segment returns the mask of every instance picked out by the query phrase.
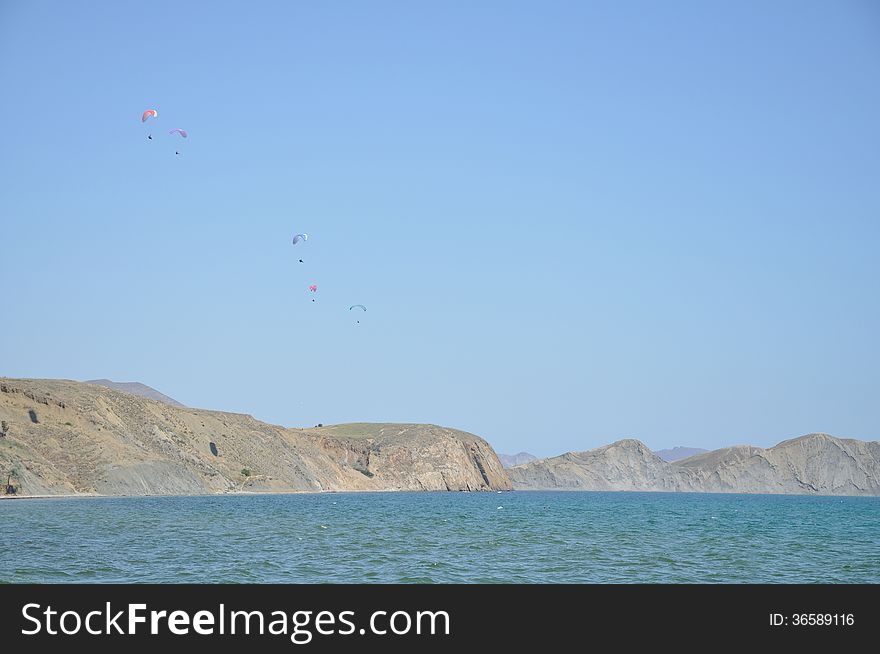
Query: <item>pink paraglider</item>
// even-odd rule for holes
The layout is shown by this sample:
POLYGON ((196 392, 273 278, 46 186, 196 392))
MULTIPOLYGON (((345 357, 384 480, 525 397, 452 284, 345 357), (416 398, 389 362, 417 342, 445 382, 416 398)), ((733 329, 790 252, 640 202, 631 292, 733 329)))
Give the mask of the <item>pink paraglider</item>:
POLYGON ((144 122, 149 118, 156 118, 158 114, 157 115, 157 111, 153 109, 148 109, 150 110, 145 111, 142 116, 142 122, 144 122))
POLYGON ((309 290, 314 293, 315 292, 317 291, 317 285, 312 284, 312 285, 309 286, 309 290))

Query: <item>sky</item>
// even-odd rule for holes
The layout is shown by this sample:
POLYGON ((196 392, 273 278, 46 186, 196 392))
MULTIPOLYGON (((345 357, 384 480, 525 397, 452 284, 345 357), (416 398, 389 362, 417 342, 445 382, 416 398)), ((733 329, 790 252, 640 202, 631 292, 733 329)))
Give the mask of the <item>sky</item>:
POLYGON ((286 427, 359 421, 436 423, 485 437, 499 451, 551 455, 633 437, 656 449, 678 445, 712 448, 741 443, 766 446, 816 430, 865 440, 880 438, 880 7, 871 1, 467 2, 60 2, 0 0, 0 376, 141 381, 191 406, 242 412, 286 427), (310 234, 307 244, 290 244, 299 231, 310 234), (347 308, 357 302, 368 307, 359 317, 347 308), (167 134, 176 127, 189 132, 186 140, 167 134), (158 119, 140 122, 149 107, 158 119))

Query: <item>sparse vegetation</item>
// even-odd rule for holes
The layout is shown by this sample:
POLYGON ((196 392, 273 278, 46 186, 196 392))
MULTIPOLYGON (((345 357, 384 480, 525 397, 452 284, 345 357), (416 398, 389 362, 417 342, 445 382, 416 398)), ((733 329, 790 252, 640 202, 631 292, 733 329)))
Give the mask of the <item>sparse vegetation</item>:
POLYGON ((251 472, 249 469, 245 468, 244 467, 241 471, 241 475, 245 477, 247 477, 251 476, 251 472))

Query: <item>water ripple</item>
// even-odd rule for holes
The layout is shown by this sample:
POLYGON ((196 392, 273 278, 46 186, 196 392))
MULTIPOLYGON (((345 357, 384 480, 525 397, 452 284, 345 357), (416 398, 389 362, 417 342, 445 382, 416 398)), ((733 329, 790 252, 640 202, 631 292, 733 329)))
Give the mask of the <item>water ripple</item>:
POLYGON ((610 582, 739 583, 880 582, 880 498, 845 498, 751 495, 517 492, 505 494, 502 512, 494 494, 405 493, 18 500, 0 502, 0 582, 278 582, 301 583, 339 582, 402 583, 523 582, 527 583, 610 582))

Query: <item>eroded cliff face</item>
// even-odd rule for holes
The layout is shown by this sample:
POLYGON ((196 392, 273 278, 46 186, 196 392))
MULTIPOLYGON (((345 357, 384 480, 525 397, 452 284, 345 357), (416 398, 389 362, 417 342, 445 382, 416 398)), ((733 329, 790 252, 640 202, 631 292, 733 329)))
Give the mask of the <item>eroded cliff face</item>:
POLYGON ((11 475, 21 494, 194 494, 251 491, 388 490, 505 490, 511 486, 491 446, 472 434, 430 425, 341 425, 310 429, 290 429, 263 423, 247 415, 183 408, 94 385, 69 381, 1 379, 0 384, 0 474, 11 475))
POLYGON ((838 438, 825 434, 812 434, 782 442, 769 449, 741 446, 712 451, 673 463, 695 487, 710 492, 755 492, 840 495, 880 495, 880 442, 838 438))
POLYGON ((740 446, 713 451, 670 463, 663 461, 638 440, 624 440, 586 452, 566 454, 506 469, 516 489, 663 491, 811 494, 836 495, 880 495, 880 443, 837 438, 824 434, 810 434, 766 449, 749 446, 740 446))
POLYGON ((472 434, 431 425, 403 424, 371 424, 359 423, 306 430, 307 437, 319 448, 386 488, 397 490, 474 490, 511 489, 510 483, 496 455, 487 442, 472 434))

